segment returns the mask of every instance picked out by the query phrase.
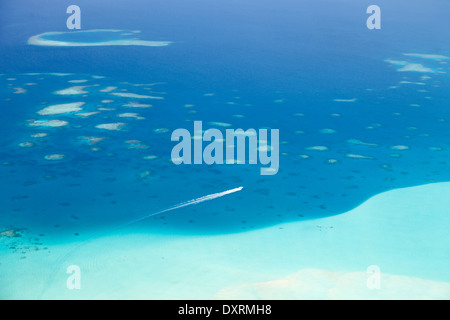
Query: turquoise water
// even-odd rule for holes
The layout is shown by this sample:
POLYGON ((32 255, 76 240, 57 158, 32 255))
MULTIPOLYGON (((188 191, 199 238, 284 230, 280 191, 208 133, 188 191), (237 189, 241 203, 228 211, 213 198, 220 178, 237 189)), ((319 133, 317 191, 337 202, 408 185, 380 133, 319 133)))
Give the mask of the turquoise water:
POLYGON ((89 32, 83 32, 79 33, 75 31, 76 32, 66 32, 62 34, 53 34, 45 35, 41 38, 45 40, 58 41, 63 41, 83 43, 96 42, 115 41, 129 38, 134 34, 131 32, 127 32, 119 33, 114 31, 104 30, 105 31, 100 30, 89 32))
POLYGON ((240 233, 286 223, 322 218, 347 212, 376 194, 398 188, 449 181, 449 75, 450 67, 449 24, 443 12, 449 4, 438 1, 381 2, 383 17, 382 30, 368 30, 365 25, 367 2, 350 1, 340 4, 333 1, 303 2, 173 1, 169 3, 148 2, 143 10, 140 1, 115 2, 113 7, 107 1, 77 2, 82 9, 82 30, 115 29, 124 31, 69 32, 65 27, 65 4, 50 1, 44 7, 27 2, 1 4, 0 96, 2 116, 0 120, 0 207, 0 231, 13 229, 22 235, 20 241, 29 241, 28 249, 8 242, 5 248, 24 260, 33 249, 51 252, 46 240, 67 242, 88 239, 97 231, 107 231, 132 220, 196 198, 242 186, 244 190, 231 195, 150 218, 127 228, 127 232, 142 231, 158 234, 200 235, 240 233), (267 128, 280 130, 280 171, 274 176, 260 176, 260 165, 174 165, 170 158, 175 143, 170 140, 171 133, 178 128, 192 129, 195 120, 203 122, 204 128, 227 129, 213 124, 224 123, 235 129, 267 128), (141 40, 174 42, 162 47, 128 46, 106 47, 43 47, 26 44, 30 36, 53 31, 64 33, 45 36, 41 39, 75 42, 97 42, 136 38, 141 40), (37 113, 48 105, 83 102, 82 111, 44 116, 37 113), (66 125, 59 127, 36 127, 34 120, 62 120, 66 125), (120 130, 104 130, 96 125, 122 123, 120 130), (115 93, 129 93, 159 98, 125 97, 115 93), (65 95, 60 91, 72 87, 82 92, 65 95), (50 155, 62 155, 60 160, 48 160, 50 155), (94 143, 91 137, 102 138, 94 143))

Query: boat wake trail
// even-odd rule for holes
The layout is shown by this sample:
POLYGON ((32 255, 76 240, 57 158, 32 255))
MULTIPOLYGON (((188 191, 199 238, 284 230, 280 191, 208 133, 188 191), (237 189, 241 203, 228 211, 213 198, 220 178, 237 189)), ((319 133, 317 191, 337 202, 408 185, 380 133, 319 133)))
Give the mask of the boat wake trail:
POLYGON ((65 262, 77 251, 82 247, 101 237, 129 226, 154 216, 185 207, 187 206, 199 204, 203 202, 219 198, 242 190, 243 187, 236 188, 221 192, 212 194, 198 198, 183 202, 167 209, 156 212, 149 214, 143 216, 128 222, 117 227, 112 230, 98 234, 87 239, 81 243, 77 245, 71 250, 62 256, 57 262, 54 269, 50 274, 39 297, 41 300, 45 293, 53 284, 58 273, 63 267, 65 262))
POLYGON ((119 227, 119 229, 124 228, 135 223, 139 222, 154 216, 168 212, 174 210, 191 205, 199 204, 200 203, 218 198, 230 194, 240 191, 244 188, 243 187, 239 187, 237 188, 231 189, 226 191, 212 194, 195 199, 181 203, 170 208, 147 215, 131 221, 119 227))

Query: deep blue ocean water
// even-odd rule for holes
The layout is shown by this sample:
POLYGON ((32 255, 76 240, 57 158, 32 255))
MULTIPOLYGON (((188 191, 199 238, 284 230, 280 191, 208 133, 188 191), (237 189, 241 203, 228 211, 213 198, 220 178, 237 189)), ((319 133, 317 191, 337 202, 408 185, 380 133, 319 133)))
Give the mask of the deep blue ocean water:
POLYGON ((402 55, 406 53, 450 55, 449 3, 445 1, 377 1, 382 10, 382 30, 368 30, 365 24, 370 1, 113 1, 81 1, 76 3, 82 10, 82 30, 103 29, 140 30, 139 40, 174 41, 167 47, 124 46, 100 47, 45 47, 26 45, 28 38, 36 34, 53 31, 66 32, 66 9, 72 1, 9 1, 0 3, 0 91, 2 116, 0 120, 0 188, 0 226, 30 229, 35 233, 65 237, 84 236, 204 195, 244 186, 244 190, 237 194, 149 219, 134 226, 151 232, 196 234, 240 232, 290 221, 298 221, 346 212, 376 194, 396 188, 450 180, 449 161, 449 66, 442 61, 402 55), (202 120, 206 130, 208 122, 229 122, 233 128, 271 128, 280 130, 280 169, 276 176, 259 175, 260 165, 175 165, 169 161, 172 147, 169 134, 178 127, 193 131, 193 123, 186 121, 202 120), (26 121, 38 118, 36 112, 48 104, 86 101, 85 112, 93 111, 99 106, 121 108, 85 118, 73 115, 47 117, 69 121, 70 125, 60 128, 29 128, 26 121), (97 90, 108 86, 116 86, 134 93, 164 96, 164 100, 145 101, 111 96, 97 90), (401 72, 385 59, 418 63, 443 73, 401 72), (56 90, 93 84, 100 86, 86 88, 87 97, 54 95, 56 90), (94 125, 118 121, 128 123, 125 132, 100 132, 94 125), (79 136, 99 136, 107 138, 97 145, 98 152, 79 140, 79 136), (136 101, 153 104, 152 109, 122 108, 122 104, 136 101), (145 150, 127 149, 127 140, 140 140, 150 147, 145 150), (145 120, 116 118, 119 112, 138 112, 145 120), (46 161, 43 156, 56 153, 68 155, 61 161, 46 161), (35 132, 48 132, 49 136, 39 139, 29 138, 35 132), (328 151, 309 151, 306 147, 327 146, 328 151), (20 148, 19 144, 28 141, 36 142, 32 148, 20 148), (72 73, 65 76, 48 74, 28 75, 23 73, 72 73), (372 159, 348 158, 348 154, 364 155, 372 159), (24 94, 14 94, 15 87, 28 89, 24 94), (377 146, 350 143, 351 138, 377 146), (391 146, 408 146, 408 150, 392 150, 391 146), (134 84, 152 84, 150 91, 134 84), (320 133, 322 129, 334 129, 335 134, 320 133), (87 83, 71 83, 67 81, 89 79, 87 83), (146 155, 157 155, 155 160, 143 160, 146 155), (169 132, 155 133, 157 128, 168 128, 169 132), (356 102, 337 102, 333 99, 352 100, 356 102), (114 103, 102 104, 105 99, 113 99, 114 103))

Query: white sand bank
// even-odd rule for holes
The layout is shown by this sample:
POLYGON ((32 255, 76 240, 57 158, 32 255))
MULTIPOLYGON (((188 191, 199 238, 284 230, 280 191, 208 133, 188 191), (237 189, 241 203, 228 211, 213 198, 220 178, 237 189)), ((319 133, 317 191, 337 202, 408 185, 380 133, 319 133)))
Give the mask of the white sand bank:
POLYGON ((74 242, 50 246, 51 254, 39 251, 29 255, 25 262, 6 250, 0 251, 0 282, 2 287, 1 298, 109 299, 114 298, 181 299, 257 299, 326 299, 330 298, 369 299, 450 299, 450 275, 448 271, 450 246, 449 225, 450 183, 440 183, 389 191, 375 196, 349 212, 326 218, 284 224, 254 231, 227 235, 203 236, 159 235, 147 230, 132 234, 140 225, 91 241, 66 256, 74 246, 74 242), (69 290, 66 286, 68 275, 65 268, 70 265, 78 265, 81 271, 81 290, 69 290), (370 276, 366 271, 371 264, 380 267, 380 289, 369 289, 366 284, 370 276))

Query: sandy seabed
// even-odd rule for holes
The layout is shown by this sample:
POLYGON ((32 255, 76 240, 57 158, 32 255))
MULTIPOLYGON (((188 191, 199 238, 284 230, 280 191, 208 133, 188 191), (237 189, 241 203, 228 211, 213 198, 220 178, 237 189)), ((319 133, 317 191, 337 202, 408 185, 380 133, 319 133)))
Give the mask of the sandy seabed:
POLYGON ((232 234, 199 236, 165 235, 127 229, 79 243, 61 240, 58 244, 48 245, 52 253, 37 251, 22 261, 5 249, 0 252, 0 281, 2 289, 0 299, 32 299, 450 299, 450 275, 448 271, 450 246, 450 216, 447 209, 450 205, 450 183, 437 183, 408 188, 392 190, 375 196, 349 212, 325 218, 283 224, 253 231, 232 234), (71 265, 79 265, 81 273, 81 289, 67 290, 67 267, 71 265), (379 287, 374 289, 367 285, 374 274, 366 272, 371 265, 381 270, 378 279, 379 287))

